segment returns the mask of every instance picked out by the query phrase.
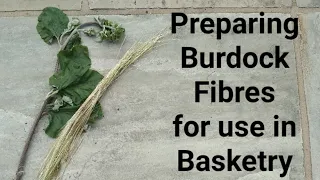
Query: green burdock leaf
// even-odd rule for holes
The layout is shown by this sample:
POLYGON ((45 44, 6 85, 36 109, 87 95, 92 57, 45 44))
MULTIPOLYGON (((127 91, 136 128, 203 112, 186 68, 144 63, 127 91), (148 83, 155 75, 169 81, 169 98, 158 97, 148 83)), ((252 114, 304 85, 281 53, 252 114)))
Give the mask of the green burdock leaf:
POLYGON ((67 50, 71 50, 74 46, 81 45, 81 39, 79 34, 77 33, 71 37, 67 44, 65 48, 67 50))
POLYGON ((44 41, 49 44, 51 44, 53 40, 53 37, 59 38, 59 37, 64 31, 64 30, 68 28, 68 24, 69 20, 66 14, 61 11, 60 9, 53 7, 48 7, 43 9, 42 13, 39 15, 38 19, 37 30, 39 34, 44 41))
POLYGON ((43 24, 39 23, 38 23, 36 27, 37 30, 41 37, 44 41, 45 42, 48 44, 51 44, 53 41, 54 35, 49 31, 51 30, 46 29, 43 24))
POLYGON ((65 88, 61 90, 60 90, 59 94, 67 96, 71 98, 73 103, 76 105, 80 105, 91 93, 95 88, 99 82, 103 79, 103 75, 102 75, 98 72, 94 70, 88 70, 79 80, 72 83, 72 84, 65 88))
POLYGON ((61 90, 67 87, 76 81, 79 81, 82 77, 89 69, 91 65, 91 61, 89 57, 88 49, 86 46, 76 45, 78 46, 74 46, 71 50, 63 50, 58 53, 58 59, 60 66, 60 71, 51 76, 49 80, 49 84, 59 90, 61 90))
MULTIPOLYGON (((81 106, 66 106, 61 108, 60 107, 59 111, 52 111, 54 110, 49 111, 49 124, 45 130, 45 133, 49 136, 53 138, 56 138, 61 130, 67 122, 74 114, 78 109, 81 106)), ((102 118, 103 116, 102 108, 101 107, 100 103, 97 103, 93 110, 93 111, 88 121, 89 124, 91 124, 95 122, 97 120, 102 118)))
POLYGON ((54 110, 49 111, 48 115, 49 120, 49 124, 45 130, 45 133, 49 136, 53 138, 57 137, 61 129, 66 123, 73 115, 79 107, 72 106, 68 106, 66 107, 60 108, 59 111, 52 111, 54 110))
MULTIPOLYGON (((104 78, 99 72, 89 69, 91 65, 91 60, 90 60, 87 47, 79 45, 71 45, 73 46, 70 50, 66 50, 60 51, 58 55, 58 59, 61 68, 59 72, 54 74, 49 80, 49 84, 59 90, 57 98, 54 104, 56 108, 52 108, 49 112, 49 126, 45 129, 46 134, 52 137, 56 137, 59 133, 61 129, 73 115, 78 109, 83 102, 92 92, 96 87, 99 82, 104 78)), ((98 103, 94 108, 92 113, 88 121, 90 124, 104 116, 103 115, 100 103, 98 103)), ((78 41, 74 41, 75 43, 78 41)))

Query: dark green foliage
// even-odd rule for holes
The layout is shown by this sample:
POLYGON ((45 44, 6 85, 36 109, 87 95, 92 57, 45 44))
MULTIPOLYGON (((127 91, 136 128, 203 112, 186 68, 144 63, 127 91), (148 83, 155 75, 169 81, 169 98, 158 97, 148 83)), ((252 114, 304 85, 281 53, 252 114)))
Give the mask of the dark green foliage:
POLYGON ((42 13, 39 15, 38 19, 37 30, 42 39, 47 43, 50 44, 53 42, 53 37, 59 38, 59 37, 64 31, 68 26, 69 19, 68 19, 67 15, 60 10, 60 9, 53 7, 48 7, 44 9, 43 9, 42 13))
MULTIPOLYGON (((47 43, 50 44, 56 39, 59 44, 61 49, 58 55, 58 62, 60 66, 60 70, 55 73, 49 79, 49 84, 52 86, 54 94, 51 98, 48 107, 49 124, 45 131, 48 136, 55 138, 67 122, 74 114, 92 92, 103 77, 99 72, 91 69, 91 60, 89 56, 88 47, 81 45, 81 38, 79 33, 82 32, 89 36, 95 36, 101 41, 105 40, 112 41, 117 41, 124 35, 125 29, 116 23, 105 19, 96 18, 96 22, 90 22, 81 25, 79 18, 74 18, 70 21, 66 14, 57 8, 51 7, 46 7, 38 17, 37 30, 42 39, 47 43), (79 29, 92 25, 97 25, 101 27, 100 31, 96 31, 92 28, 88 29, 79 29), (60 42, 65 39, 65 42, 60 42)), ((94 108, 88 122, 90 124, 103 117, 102 106, 98 103, 94 108)))

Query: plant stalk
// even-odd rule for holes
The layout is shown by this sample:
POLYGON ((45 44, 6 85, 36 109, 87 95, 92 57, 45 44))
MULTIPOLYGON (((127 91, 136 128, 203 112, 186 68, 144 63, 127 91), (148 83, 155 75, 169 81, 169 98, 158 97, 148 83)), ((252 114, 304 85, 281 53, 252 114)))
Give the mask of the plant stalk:
POLYGON ((22 177, 24 173, 25 162, 26 160, 28 150, 36 128, 38 123, 42 117, 46 106, 48 102, 49 98, 47 98, 43 103, 39 113, 38 114, 35 119, 32 126, 27 138, 26 142, 21 155, 19 162, 18 168, 16 172, 16 175, 15 180, 20 180, 22 177))
MULTIPOLYGON (((21 180, 21 179, 24 174, 24 172, 25 164, 29 148, 32 141, 33 137, 35 133, 36 128, 40 120, 43 116, 45 113, 46 107, 49 101, 52 96, 53 95, 57 93, 57 91, 52 91, 54 92, 50 92, 44 101, 39 112, 36 117, 33 123, 30 131, 26 140, 22 153, 20 157, 18 168, 16 172, 15 180, 21 180)), ((56 72, 55 73, 59 71, 59 63, 57 59, 54 72, 56 72)), ((59 49, 62 50, 62 47, 59 49)))

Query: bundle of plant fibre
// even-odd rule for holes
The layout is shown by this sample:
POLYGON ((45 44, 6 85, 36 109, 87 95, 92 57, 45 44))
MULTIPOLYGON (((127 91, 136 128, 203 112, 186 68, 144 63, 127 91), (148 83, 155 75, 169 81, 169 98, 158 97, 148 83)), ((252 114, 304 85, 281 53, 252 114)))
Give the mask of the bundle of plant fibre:
POLYGON ((40 170, 38 178, 40 180, 50 180, 55 179, 58 175, 63 163, 67 163, 70 159, 72 153, 78 146, 80 142, 81 136, 94 107, 105 91, 117 77, 118 77, 133 63, 140 57, 155 46, 155 44, 167 33, 160 33, 145 42, 138 42, 133 45, 125 54, 116 66, 107 73, 107 74, 96 87, 94 91, 90 95, 67 123, 61 132, 51 148, 40 170))

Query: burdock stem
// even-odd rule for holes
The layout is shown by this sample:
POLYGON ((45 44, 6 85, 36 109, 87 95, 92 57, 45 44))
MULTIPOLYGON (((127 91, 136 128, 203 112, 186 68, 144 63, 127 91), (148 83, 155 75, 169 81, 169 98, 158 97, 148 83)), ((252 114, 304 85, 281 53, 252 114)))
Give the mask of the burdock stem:
MULTIPOLYGON (((40 110, 35 119, 33 123, 30 131, 27 138, 21 155, 20 158, 17 171, 16 170, 16 175, 15 180, 21 180, 22 177, 24 173, 24 169, 27 156, 29 148, 35 132, 37 126, 40 120, 43 116, 46 109, 46 107, 51 97, 52 96, 47 96, 42 105, 40 110)), ((81 28, 83 28, 89 26, 98 26, 96 22, 87 22, 89 23, 85 23, 75 28, 68 37, 65 41, 60 48, 60 50, 64 50, 67 44, 73 35, 81 28)), ((55 73, 59 71, 59 63, 57 59, 54 71, 55 73)), ((61 43, 60 41, 59 44, 61 43)))

